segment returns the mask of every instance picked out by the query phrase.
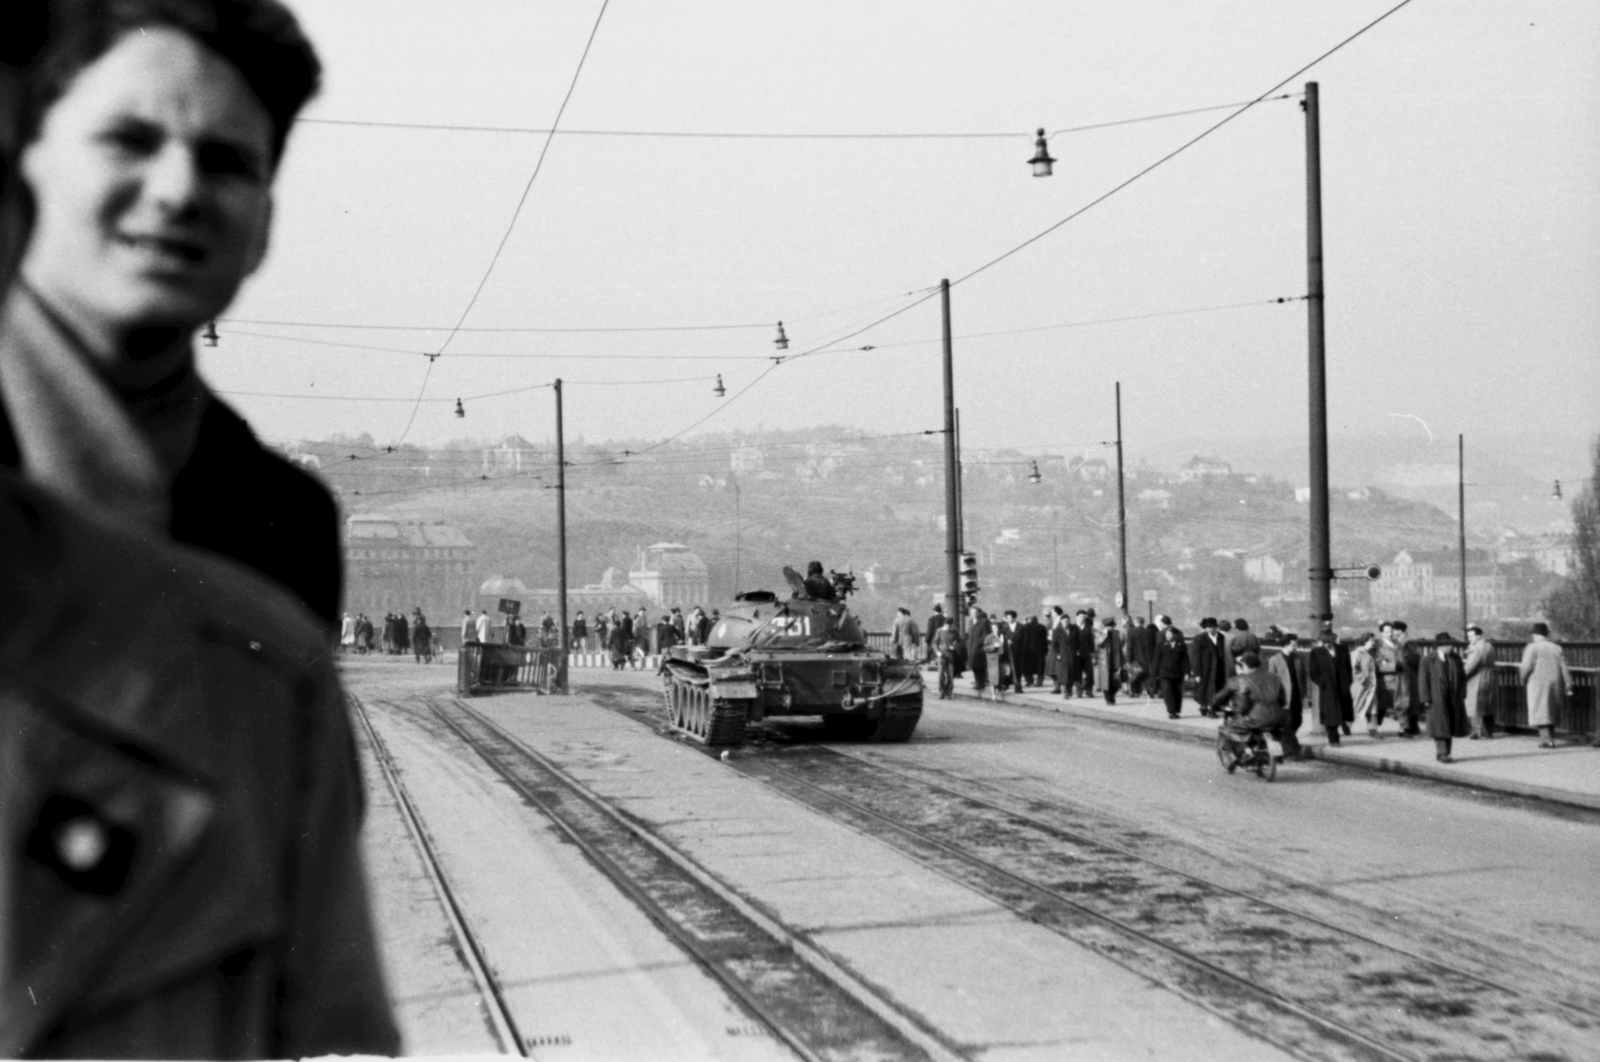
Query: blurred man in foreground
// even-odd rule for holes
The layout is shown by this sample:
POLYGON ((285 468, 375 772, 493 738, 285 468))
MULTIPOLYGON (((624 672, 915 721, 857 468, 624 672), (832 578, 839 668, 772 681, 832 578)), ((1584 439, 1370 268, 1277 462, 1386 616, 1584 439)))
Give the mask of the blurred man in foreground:
MULTIPOLYGON (((0 765, 0 1057, 157 1058, 249 1058, 399 1052, 378 964, 357 841, 361 801, 352 737, 322 627, 300 600, 260 575, 96 518, 0 470, 0 765)), ((8 291, 33 215, 15 166, 31 59, 43 42, 44 0, 8 0, 0 6, 0 295, 8 291)))

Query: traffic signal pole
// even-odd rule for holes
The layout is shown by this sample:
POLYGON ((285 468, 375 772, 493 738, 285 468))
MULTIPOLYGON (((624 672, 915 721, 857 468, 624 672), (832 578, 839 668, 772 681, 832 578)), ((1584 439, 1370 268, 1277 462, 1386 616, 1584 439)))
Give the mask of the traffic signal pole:
POLYGON ((947 579, 946 606, 949 621, 958 637, 964 632, 959 581, 960 526, 956 449, 956 428, 953 392, 953 351, 949 283, 948 279, 942 279, 940 285, 943 327, 943 380, 947 579))

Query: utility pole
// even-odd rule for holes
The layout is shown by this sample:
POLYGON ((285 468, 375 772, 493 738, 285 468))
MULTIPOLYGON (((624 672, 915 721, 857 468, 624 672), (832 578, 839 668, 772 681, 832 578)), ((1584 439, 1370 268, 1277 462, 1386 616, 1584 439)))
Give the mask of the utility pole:
POLYGON ((959 552, 965 552, 964 499, 964 460, 962 454, 962 440, 960 411, 958 407, 955 411, 955 442, 957 475, 956 479, 957 515, 957 547, 959 552))
POLYGON ((949 621, 958 637, 963 631, 959 580, 960 524, 958 493, 959 484, 956 451, 956 422, 953 393, 953 347, 950 304, 949 281, 943 278, 940 283, 943 326, 943 394, 944 415, 947 578, 946 606, 949 621))
POLYGON ((556 414, 557 474, 558 588, 558 637, 559 655, 552 688, 557 692, 566 692, 568 683, 568 657, 569 649, 568 622, 568 588, 566 526, 564 435, 562 382, 558 377, 554 383, 556 414))
POLYGON ((736 547, 734 589, 736 595, 740 590, 741 575, 740 566, 742 547, 742 524, 741 491, 738 481, 734 478, 734 488, 736 503, 736 547))
POLYGON ((1307 213, 1308 311, 1308 334, 1310 530, 1308 570, 1313 619, 1317 624, 1332 618, 1331 587, 1332 575, 1329 515, 1329 474, 1326 385, 1319 111, 1318 83, 1307 82, 1302 106, 1305 112, 1307 213))
POLYGON ((1122 426, 1120 390, 1120 380, 1115 385, 1116 409, 1116 443, 1118 491, 1118 515, 1121 612, 1125 630, 1129 624, 1129 587, 1127 557, 1127 539, 1122 426))
POLYGON ((1464 435, 1458 435, 1458 537, 1460 586, 1459 601, 1463 638, 1466 638, 1466 628, 1469 623, 1468 606, 1466 538, 1465 523, 1464 457, 1464 435))

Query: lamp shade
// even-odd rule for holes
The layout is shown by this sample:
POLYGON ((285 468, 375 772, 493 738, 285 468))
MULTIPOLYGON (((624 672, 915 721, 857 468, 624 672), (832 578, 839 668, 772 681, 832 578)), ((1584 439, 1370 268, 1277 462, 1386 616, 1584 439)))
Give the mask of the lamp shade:
POLYGON ((1052 175, 1052 165, 1056 160, 1049 155, 1045 135, 1045 130, 1041 128, 1037 130, 1036 153, 1030 161, 1033 177, 1047 177, 1052 175))

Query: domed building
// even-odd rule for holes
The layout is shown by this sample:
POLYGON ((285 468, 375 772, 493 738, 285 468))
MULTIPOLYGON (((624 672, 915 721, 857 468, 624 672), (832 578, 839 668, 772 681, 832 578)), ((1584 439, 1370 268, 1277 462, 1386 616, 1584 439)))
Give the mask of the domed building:
POLYGON ((685 545, 663 542, 641 549, 636 560, 635 568, 628 573, 628 582, 645 593, 656 607, 684 607, 707 603, 709 596, 709 579, 706 564, 685 545))

